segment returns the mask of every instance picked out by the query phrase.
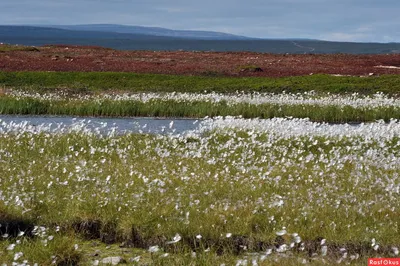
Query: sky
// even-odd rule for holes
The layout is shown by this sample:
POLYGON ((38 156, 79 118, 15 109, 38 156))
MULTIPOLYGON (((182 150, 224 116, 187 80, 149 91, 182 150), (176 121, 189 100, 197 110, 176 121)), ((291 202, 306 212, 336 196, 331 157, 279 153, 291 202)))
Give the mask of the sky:
POLYGON ((400 0, 200 0, 194 1, 188 0, 21 0, 0 0, 0 25, 58 25, 93 24, 118 24, 161 27, 175 29, 217 31, 252 37, 267 38, 307 38, 337 41, 377 42, 400 42, 400 0))

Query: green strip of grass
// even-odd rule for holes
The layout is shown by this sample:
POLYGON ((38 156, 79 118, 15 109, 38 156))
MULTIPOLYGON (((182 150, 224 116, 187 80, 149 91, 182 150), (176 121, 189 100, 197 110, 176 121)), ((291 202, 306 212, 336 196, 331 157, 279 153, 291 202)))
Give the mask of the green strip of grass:
POLYGON ((355 122, 368 122, 380 119, 387 121, 391 119, 400 119, 400 108, 391 107, 367 108, 363 109, 346 106, 290 105, 266 104, 258 105, 254 105, 246 103, 241 103, 230 105, 223 101, 218 103, 202 102, 188 102, 153 100, 148 102, 132 101, 69 101, 65 100, 57 101, 42 100, 30 98, 24 98, 20 99, 9 97, 0 97, 0 114, 17 115, 55 115, 88 116, 129 117, 179 117, 198 118, 220 116, 241 116, 245 118, 262 118, 285 117, 308 118, 313 121, 334 123, 355 122))
POLYGON ((39 49, 35 47, 31 46, 16 45, 12 45, 5 44, 1 45, 0 46, 0 52, 18 51, 39 51, 39 49))
POLYGON ((356 92, 364 94, 372 94, 378 92, 383 92, 389 94, 398 94, 400 91, 400 75, 388 75, 368 77, 338 77, 327 75, 318 75, 275 78, 245 77, 240 78, 230 77, 181 76, 177 75, 146 74, 106 72, 0 72, 0 87, 10 88, 27 89, 38 91, 52 91, 61 88, 67 88, 79 92, 117 90, 133 92, 156 92, 161 91, 170 92, 174 91, 179 92, 201 92, 205 90, 225 93, 239 91, 282 92, 282 91, 293 92, 302 92, 314 90, 319 92, 342 93, 349 93, 356 92))
MULTIPOLYGON (((270 245, 291 244, 292 238, 291 233, 298 233, 304 241, 315 241, 309 254, 320 253, 321 239, 326 238, 328 243, 342 243, 338 247, 348 246, 349 253, 370 256, 389 253, 391 245, 398 247, 400 234, 398 229, 399 201, 393 200, 395 189, 391 187, 392 194, 385 190, 398 176, 400 169, 390 162, 399 155, 399 139, 395 137, 383 142, 367 141, 363 138, 305 138, 275 139, 267 134, 255 134, 240 132, 222 134, 212 133, 199 139, 173 138, 148 135, 127 135, 107 138, 90 136, 77 133, 59 135, 22 133, 0 135, 0 154, 4 154, 0 163, 0 170, 3 176, 0 180, 0 187, 3 197, 1 211, 47 226, 59 225, 66 229, 80 220, 80 229, 90 228, 94 221, 99 221, 98 235, 105 241, 109 237, 114 241, 130 239, 136 246, 163 245, 170 253, 194 249, 199 252, 209 246, 212 253, 235 253, 235 247, 240 249, 237 253, 248 252, 239 246, 246 245, 250 251, 265 248, 270 245), (164 244, 178 232, 183 239, 175 245, 164 244), (381 247, 375 253, 371 246, 371 238, 377 238, 381 247), (284 238, 277 238, 276 233, 285 226, 288 232, 284 238), (379 155, 380 161, 376 164, 373 154, 379 155), (202 236, 201 240, 195 237, 198 233, 202 236)), ((58 241, 42 249, 45 255, 63 255, 58 241)), ((61 242, 63 249, 75 252, 63 239, 55 239, 61 242)), ((97 234, 96 230, 87 230, 87 238, 95 238, 91 234, 97 234)))

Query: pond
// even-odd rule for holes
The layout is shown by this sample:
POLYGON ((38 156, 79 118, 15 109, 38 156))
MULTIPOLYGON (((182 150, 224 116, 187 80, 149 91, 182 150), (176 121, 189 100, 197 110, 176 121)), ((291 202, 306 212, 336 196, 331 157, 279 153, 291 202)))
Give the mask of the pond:
POLYGON ((37 131, 66 132, 70 129, 87 130, 104 135, 113 132, 117 134, 132 133, 157 134, 181 134, 185 135, 197 131, 211 130, 216 127, 235 128, 247 127, 248 129, 255 128, 259 130, 274 131, 289 131, 295 134, 303 134, 311 130, 323 134, 331 132, 342 133, 355 133, 358 131, 363 131, 371 126, 376 127, 392 127, 388 124, 376 123, 339 124, 323 123, 313 123, 306 119, 301 120, 281 118, 267 119, 244 119, 231 117, 210 119, 192 119, 141 117, 123 118, 83 117, 59 116, 28 116, 0 115, 0 132, 9 131, 12 127, 12 131, 37 131), (300 132, 295 128, 300 127, 300 132))
POLYGON ((0 115, 0 130, 3 126, 1 122, 8 124, 12 122, 16 124, 24 123, 28 126, 36 127, 37 126, 49 128, 51 130, 55 130, 58 128, 67 128, 74 125, 85 124, 85 127, 89 129, 97 129, 103 133, 115 129, 117 133, 124 133, 128 132, 139 133, 166 134, 173 133, 177 134, 196 129, 198 127, 200 120, 196 119, 154 118, 111 118, 91 117, 87 118, 79 117, 53 116, 22 116, 0 115))

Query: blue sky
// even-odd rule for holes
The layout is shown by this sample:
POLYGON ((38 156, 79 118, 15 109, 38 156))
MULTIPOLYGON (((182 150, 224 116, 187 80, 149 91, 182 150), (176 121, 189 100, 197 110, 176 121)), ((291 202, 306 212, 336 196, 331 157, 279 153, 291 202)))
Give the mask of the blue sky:
POLYGON ((107 23, 131 25, 154 26, 176 29, 207 30, 224 32, 254 37, 271 38, 311 38, 340 41, 383 42, 400 42, 400 0, 202 0, 198 1, 184 0, 35 0, 0 0, 0 24, 42 24, 84 24, 107 23))

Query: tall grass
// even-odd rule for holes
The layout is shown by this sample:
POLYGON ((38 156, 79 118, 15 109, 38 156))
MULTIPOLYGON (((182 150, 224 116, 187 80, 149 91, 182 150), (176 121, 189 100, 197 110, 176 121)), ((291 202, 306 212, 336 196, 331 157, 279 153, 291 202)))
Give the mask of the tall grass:
POLYGON ((168 100, 151 100, 146 102, 138 101, 123 101, 103 100, 99 101, 93 100, 88 101, 50 100, 45 100, 28 98, 0 97, 0 114, 17 115, 54 115, 87 116, 130 117, 175 117, 198 118, 220 116, 241 116, 245 118, 262 118, 285 117, 309 118, 313 121, 321 121, 333 123, 354 122, 367 122, 381 119, 388 121, 391 119, 400 119, 400 109, 393 106, 388 106, 360 108, 348 106, 333 106, 298 104, 299 105, 286 104, 261 104, 257 105, 248 103, 244 103, 228 104, 223 101, 215 103, 203 101, 187 102, 168 100))

